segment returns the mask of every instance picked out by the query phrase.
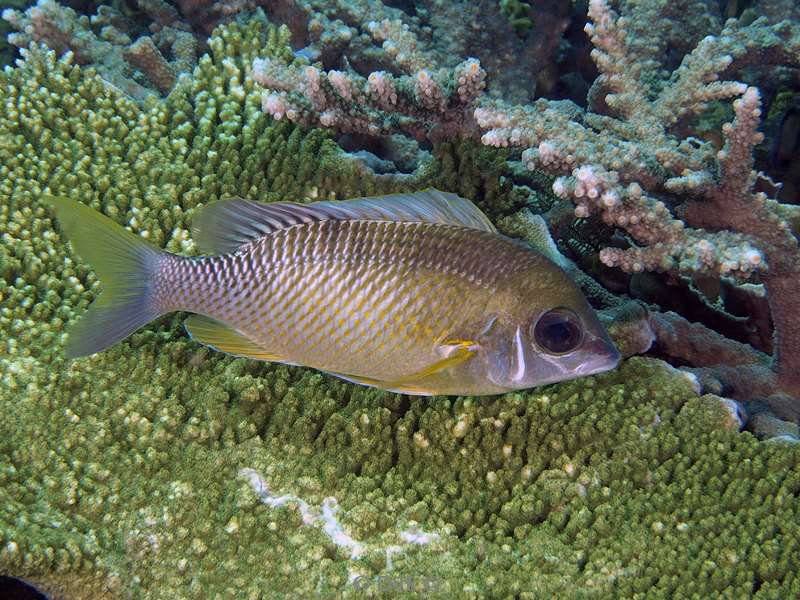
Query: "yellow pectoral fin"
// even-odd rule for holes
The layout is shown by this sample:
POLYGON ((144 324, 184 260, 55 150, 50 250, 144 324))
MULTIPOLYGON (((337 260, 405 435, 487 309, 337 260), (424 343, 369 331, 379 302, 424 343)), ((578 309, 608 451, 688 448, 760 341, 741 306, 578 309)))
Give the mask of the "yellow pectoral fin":
POLYGON ((389 391, 417 395, 434 395, 438 393, 434 385, 425 385, 424 379, 450 368, 463 363, 473 357, 477 352, 475 342, 458 340, 444 343, 445 346, 455 347, 448 356, 417 372, 395 380, 387 381, 371 378, 331 372, 331 374, 349 381, 363 385, 375 387, 389 391))
POLYGON ((262 348, 234 329, 216 320, 200 315, 193 315, 186 320, 184 324, 187 331, 192 338, 217 350, 238 356, 267 361, 282 361, 281 357, 269 352, 262 348))
POLYGON ((414 382, 428 377, 434 374, 462 363, 473 357, 477 352, 475 343, 471 341, 461 340, 445 342, 441 345, 454 348, 447 357, 440 360, 425 369, 396 381, 397 383, 414 382))

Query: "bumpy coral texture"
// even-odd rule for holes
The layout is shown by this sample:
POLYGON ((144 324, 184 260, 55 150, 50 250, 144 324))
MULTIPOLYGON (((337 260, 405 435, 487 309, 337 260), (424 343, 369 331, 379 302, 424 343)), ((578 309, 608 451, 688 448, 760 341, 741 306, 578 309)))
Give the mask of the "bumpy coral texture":
MULTIPOLYGON (((193 207, 221 196, 241 195, 260 199, 334 197, 393 190, 398 181, 369 176, 319 131, 303 133, 264 114, 245 69, 256 57, 290 61, 285 34, 256 22, 218 29, 191 80, 182 77, 167 101, 138 107, 93 75, 33 50, 21 67, 1 74, 3 110, 0 120, 0 472, 0 572, 23 577, 59 598, 262 598, 285 592, 293 596, 360 596, 364 590, 432 589, 445 597, 575 597, 582 592, 629 597, 650 590, 679 597, 704 597, 721 592, 733 597, 787 598, 800 595, 796 566, 800 548, 800 446, 755 441, 715 396, 698 397, 688 379, 657 361, 633 358, 615 373, 497 398, 408 398, 337 381, 314 371, 230 358, 188 341, 179 329, 179 316, 167 317, 104 353, 68 363, 61 358, 64 331, 100 290, 90 270, 73 255, 37 199, 45 189, 87 202, 159 245, 174 251, 193 251, 188 228, 193 207)), ((460 174, 481 151, 453 146, 439 150, 440 181, 471 188, 481 177, 460 174)), ((496 210, 505 210, 502 185, 488 200, 496 210)))
POLYGON ((695 397, 687 381, 653 360, 633 359, 619 372, 527 393, 482 400, 433 398, 414 400, 333 381, 315 372, 225 358, 182 340, 165 343, 161 334, 146 332, 101 356, 54 370, 38 363, 7 377, 4 386, 17 385, 20 393, 3 395, 0 567, 67 598, 125 598, 257 597, 278 590, 291 590, 296 597, 340 593, 347 596, 384 581, 413 581, 454 597, 573 595, 576 588, 626 596, 652 589, 685 597, 725 592, 733 597, 795 597, 800 590, 796 574, 800 453, 797 446, 760 443, 736 430, 716 397, 695 397), (257 472, 275 498, 290 494, 305 501, 315 514, 330 496, 338 501, 341 532, 363 548, 359 555, 320 525, 303 522, 295 502, 276 507, 264 505, 242 470, 257 472), (430 537, 426 544, 403 544, 403 533, 417 530, 430 537))

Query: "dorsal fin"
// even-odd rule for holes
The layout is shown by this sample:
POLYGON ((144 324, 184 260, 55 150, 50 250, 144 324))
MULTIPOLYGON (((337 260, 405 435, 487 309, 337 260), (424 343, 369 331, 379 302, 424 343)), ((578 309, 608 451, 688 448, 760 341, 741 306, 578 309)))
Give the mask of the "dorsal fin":
POLYGON ((296 224, 327 220, 373 220, 453 224, 485 231, 496 232, 495 226, 472 202, 453 194, 439 191, 431 188, 420 192, 395 194, 342 201, 322 201, 306 204, 290 202, 261 203, 242 199, 219 200, 201 208, 193 219, 193 238, 201 252, 216 254, 234 252, 243 245, 279 229, 290 227, 296 224))

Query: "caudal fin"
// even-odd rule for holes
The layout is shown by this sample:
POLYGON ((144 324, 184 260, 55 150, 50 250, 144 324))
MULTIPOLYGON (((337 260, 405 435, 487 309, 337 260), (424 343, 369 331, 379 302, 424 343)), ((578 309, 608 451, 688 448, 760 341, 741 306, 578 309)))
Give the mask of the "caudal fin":
POLYGON ((42 198, 42 202, 54 210, 62 229, 81 258, 91 265, 101 280, 103 291, 80 320, 71 328, 65 353, 68 358, 88 355, 102 350, 127 337, 135 331, 161 314, 152 292, 157 267, 167 254, 151 246, 140 237, 132 233, 99 212, 77 201, 48 195, 42 198))

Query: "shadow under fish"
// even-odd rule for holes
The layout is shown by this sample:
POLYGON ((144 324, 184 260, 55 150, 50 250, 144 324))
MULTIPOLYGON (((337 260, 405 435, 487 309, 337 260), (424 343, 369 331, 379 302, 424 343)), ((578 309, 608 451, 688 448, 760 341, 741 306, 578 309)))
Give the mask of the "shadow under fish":
POLYGON ((193 220, 193 237, 204 256, 184 257, 159 250, 90 207, 66 198, 46 196, 43 201, 53 209, 77 253, 96 269, 104 290, 69 334, 67 357, 87 356, 113 345, 155 318, 174 311, 195 312, 184 324, 192 338, 217 350, 238 356, 316 368, 353 382, 402 393, 424 395, 478 395, 502 393, 606 371, 618 365, 620 355, 577 285, 563 269, 536 249, 498 233, 492 223, 472 202, 431 188, 422 192, 342 201, 260 203, 241 199, 220 200, 198 209, 193 220))

